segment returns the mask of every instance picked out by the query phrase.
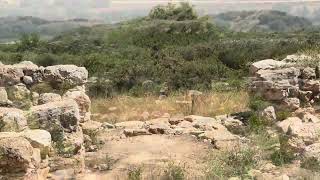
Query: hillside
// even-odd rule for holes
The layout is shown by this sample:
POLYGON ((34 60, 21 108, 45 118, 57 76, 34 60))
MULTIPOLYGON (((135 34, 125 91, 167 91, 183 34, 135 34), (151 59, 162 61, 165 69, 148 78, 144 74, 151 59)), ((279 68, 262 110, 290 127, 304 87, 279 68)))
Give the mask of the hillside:
POLYGON ((284 32, 295 31, 309 28, 313 25, 308 19, 301 17, 289 15, 287 13, 278 11, 270 11, 264 10, 262 11, 234 11, 223 13, 213 16, 215 23, 221 26, 227 27, 234 31, 241 32, 284 32))
POLYGON ((0 17, 0 42, 6 42, 10 41, 17 40, 21 34, 26 33, 38 33, 41 37, 46 39, 51 38, 63 32, 69 31, 83 26, 87 26, 86 27, 98 24, 101 24, 101 22, 84 19, 74 19, 62 21, 51 21, 34 17, 28 16, 26 17, 0 17))

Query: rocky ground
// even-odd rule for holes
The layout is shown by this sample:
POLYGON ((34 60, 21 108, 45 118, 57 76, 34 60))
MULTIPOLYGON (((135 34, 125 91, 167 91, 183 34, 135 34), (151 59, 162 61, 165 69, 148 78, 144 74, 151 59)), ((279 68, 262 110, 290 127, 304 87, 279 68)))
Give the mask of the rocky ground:
MULTIPOLYGON (((4 179, 179 179, 288 179, 319 179, 320 163, 320 121, 319 117, 320 91, 319 66, 305 66, 298 62, 302 56, 289 56, 282 61, 263 60, 253 64, 250 69, 251 75, 249 89, 252 97, 260 97, 259 101, 251 101, 251 111, 213 117, 174 115, 164 114, 156 118, 142 121, 129 121, 112 124, 105 122, 98 122, 91 119, 90 107, 91 102, 86 93, 85 86, 88 76, 87 70, 71 65, 40 67, 28 62, 12 65, 0 65, 0 177, 4 179)), ((191 99, 203 93, 196 91, 189 91, 191 99)))

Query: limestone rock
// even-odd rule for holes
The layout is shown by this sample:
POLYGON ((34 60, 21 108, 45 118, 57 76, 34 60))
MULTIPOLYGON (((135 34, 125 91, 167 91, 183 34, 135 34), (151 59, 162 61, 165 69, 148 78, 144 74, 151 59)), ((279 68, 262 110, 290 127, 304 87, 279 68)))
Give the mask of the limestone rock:
POLYGON ((302 69, 301 76, 303 79, 315 79, 316 77, 315 69, 310 67, 305 67, 307 68, 302 69))
POLYGON ((40 94, 38 102, 39 106, 40 105, 48 103, 57 101, 61 101, 62 99, 60 95, 59 94, 51 93, 42 93, 44 94, 40 94))
POLYGON ((213 118, 207 117, 196 117, 198 118, 193 121, 193 127, 203 130, 207 130, 220 129, 226 130, 226 128, 217 120, 213 118))
POLYGON ((22 79, 23 83, 27 85, 32 85, 34 81, 33 81, 32 77, 28 76, 24 76, 22 79))
POLYGON ((98 131, 102 129, 102 123, 95 121, 89 121, 82 123, 81 126, 84 134, 91 136, 90 137, 95 135, 99 132, 98 131))
POLYGON ((14 66, 10 65, 4 65, 0 66, 0 86, 3 87, 11 85, 14 85, 20 83, 20 79, 24 76, 23 70, 21 69, 15 68, 14 66))
POLYGON ((84 150, 84 136, 82 131, 81 128, 79 128, 75 131, 77 132, 69 133, 65 133, 63 141, 58 141, 56 144, 56 149, 57 149, 59 154, 61 154, 71 156, 79 154, 82 154, 84 150))
POLYGON ((36 167, 39 163, 34 156, 40 156, 40 152, 39 154, 34 154, 34 150, 30 143, 24 138, 20 137, 15 137, 13 138, 4 138, 0 139, 0 172, 1 174, 6 173, 17 173, 22 172, 27 173, 28 169, 32 169, 36 167))
POLYGON ((257 71, 263 69, 261 70, 270 69, 275 69, 283 67, 288 64, 282 61, 278 61, 271 59, 265 59, 267 60, 263 60, 253 63, 250 67, 250 73, 253 74, 257 72, 257 71))
POLYGON ((64 83, 64 85, 69 86, 73 86, 82 85, 86 83, 88 78, 88 71, 83 67, 78 67, 74 65, 58 65, 54 66, 49 66, 44 69, 44 79, 52 83, 64 83))
POLYGON ((13 86, 9 86, 7 89, 8 97, 13 103, 15 107, 20 108, 27 108, 31 106, 32 105, 31 98, 31 93, 24 84, 21 83, 13 86))
POLYGON ((134 129, 137 129, 142 128, 145 124, 144 122, 140 121, 128 121, 124 122, 116 123, 115 126, 117 128, 134 129))
POLYGON ((318 159, 316 160, 320 161, 320 143, 315 143, 311 145, 310 145, 305 148, 304 156, 309 158, 313 158, 311 157, 318 159))
POLYGON ((40 149, 41 153, 41 156, 44 158, 48 155, 51 147, 51 135, 48 131, 37 129, 39 130, 27 130, 21 133, 23 137, 27 139, 31 144, 33 148, 37 148, 40 149))
POLYGON ((207 131, 204 133, 199 135, 199 138, 202 139, 209 139, 214 144, 217 149, 228 149, 230 150, 235 147, 239 145, 240 142, 240 138, 238 136, 234 135, 228 131, 226 130, 214 130, 212 131, 207 131))
POLYGON ((283 133, 287 133, 290 126, 294 125, 295 126, 302 126, 302 120, 300 118, 296 117, 292 117, 288 118, 282 121, 277 123, 276 125, 283 133))
POLYGON ((283 100, 281 104, 281 108, 285 110, 294 111, 298 109, 299 109, 300 105, 300 100, 297 98, 287 98, 283 100))
POLYGON ((72 99, 76 101, 78 105, 80 114, 80 118, 81 118, 80 122, 84 122, 90 120, 90 115, 91 101, 89 97, 88 97, 84 91, 77 90, 73 91, 74 90, 70 90, 64 94, 63 97, 65 99, 72 99))
POLYGON ((52 141, 57 141, 62 139, 64 135, 64 132, 71 132, 75 131, 79 124, 80 119, 78 106, 76 102, 72 100, 65 100, 61 101, 53 102, 37 106, 32 107, 28 113, 28 117, 27 118, 28 122, 28 126, 32 129, 43 129, 49 131, 52 136, 52 141))
POLYGON ((18 109, 12 108, 1 108, 0 106, 0 132, 17 132, 22 131, 27 128, 27 121, 22 111, 18 109))
POLYGON ((4 87, 0 87, 0 107, 2 105, 6 105, 8 102, 9 101, 7 93, 5 88, 4 87))
POLYGON ((262 118, 263 117, 267 120, 271 122, 273 122, 277 120, 277 119, 274 107, 272 106, 270 106, 266 108, 262 111, 261 116, 262 114, 262 118))

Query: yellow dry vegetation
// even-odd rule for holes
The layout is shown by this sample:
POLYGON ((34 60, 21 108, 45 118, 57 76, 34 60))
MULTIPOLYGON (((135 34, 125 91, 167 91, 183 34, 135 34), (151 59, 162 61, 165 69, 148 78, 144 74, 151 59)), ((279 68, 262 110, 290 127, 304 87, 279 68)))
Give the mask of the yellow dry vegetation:
MULTIPOLYGON (((190 115, 191 111, 191 105, 190 100, 186 94, 178 93, 179 94, 172 95, 165 99, 159 100, 157 96, 134 97, 122 95, 113 98, 103 99, 92 99, 92 107, 93 119, 98 121, 114 123, 118 122, 147 120, 164 116, 177 116, 190 115)), ((195 99, 194 114, 204 116, 213 116, 227 114, 244 111, 248 109, 249 94, 244 91, 232 92, 207 92, 195 99)))

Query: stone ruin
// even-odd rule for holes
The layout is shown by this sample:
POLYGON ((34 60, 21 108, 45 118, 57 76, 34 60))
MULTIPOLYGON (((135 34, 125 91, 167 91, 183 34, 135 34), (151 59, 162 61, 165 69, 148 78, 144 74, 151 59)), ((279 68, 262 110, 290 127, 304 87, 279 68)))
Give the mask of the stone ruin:
POLYGON ((304 61, 312 60, 312 57, 295 55, 291 55, 281 61, 278 61, 270 59, 260 61, 252 64, 250 68, 251 77, 250 90, 252 94, 259 95, 272 104, 273 105, 265 109, 262 113, 267 119, 271 120, 276 127, 280 132, 288 137, 287 147, 298 156, 317 159, 320 163, 320 141, 319 137, 320 133, 319 107, 320 103, 320 89, 319 66, 319 62, 315 61, 312 66, 304 66, 304 61), (287 112, 290 114, 283 120, 276 117, 276 112, 287 112))
POLYGON ((65 167, 69 165, 80 173, 84 167, 84 136, 81 125, 82 124, 90 121, 90 98, 86 95, 85 84, 89 75, 85 68, 72 65, 61 65, 45 67, 39 67, 31 62, 20 62, 22 63, 11 65, 5 65, 0 63, 0 178, 19 179, 45 179, 49 172, 61 167, 59 163, 65 167))

